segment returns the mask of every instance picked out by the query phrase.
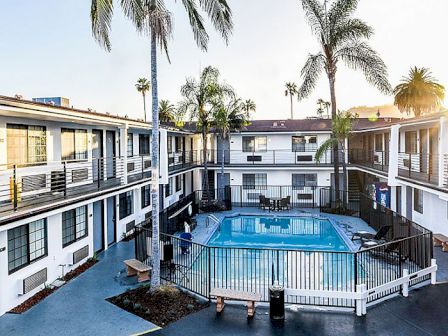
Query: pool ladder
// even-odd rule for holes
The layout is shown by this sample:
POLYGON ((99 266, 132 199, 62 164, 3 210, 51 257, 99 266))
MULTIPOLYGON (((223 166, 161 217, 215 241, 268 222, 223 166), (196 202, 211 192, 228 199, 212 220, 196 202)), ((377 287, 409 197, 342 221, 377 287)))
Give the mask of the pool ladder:
POLYGON ((215 224, 219 224, 220 222, 219 220, 215 215, 211 214, 212 215, 208 215, 206 219, 206 227, 207 229, 210 225, 210 221, 214 222, 215 224))

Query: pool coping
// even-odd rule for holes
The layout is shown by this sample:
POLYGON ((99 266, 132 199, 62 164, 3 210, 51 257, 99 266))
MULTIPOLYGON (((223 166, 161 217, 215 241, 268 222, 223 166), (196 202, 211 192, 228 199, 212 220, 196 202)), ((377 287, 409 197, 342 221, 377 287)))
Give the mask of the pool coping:
MULTIPOLYGON (((225 215, 218 217, 219 221, 216 225, 214 225, 213 229, 209 231, 209 235, 203 244, 208 246, 210 240, 213 236, 221 224, 224 219, 231 218, 242 216, 255 217, 253 216, 264 217, 286 217, 290 218, 293 217, 297 218, 310 217, 314 219, 328 220, 334 228, 337 233, 341 238, 348 249, 348 251, 323 251, 326 252, 333 252, 354 253, 358 251, 357 247, 344 231, 336 224, 337 220, 325 216, 321 214, 315 214, 301 210, 299 210, 303 213, 297 214, 285 214, 267 213, 251 213, 237 212, 225 215)), ((308 252, 319 252, 317 251, 305 251, 308 252)), ((297 250, 300 251, 300 249, 297 250)))

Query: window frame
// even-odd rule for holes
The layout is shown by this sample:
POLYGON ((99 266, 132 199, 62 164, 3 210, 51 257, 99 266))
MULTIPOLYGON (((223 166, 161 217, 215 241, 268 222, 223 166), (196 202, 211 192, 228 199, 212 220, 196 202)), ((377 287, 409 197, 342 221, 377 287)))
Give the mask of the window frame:
POLYGON ((266 190, 267 188, 267 174, 265 173, 250 173, 248 174, 242 174, 243 190, 266 190), (247 183, 247 179, 253 179, 253 183, 247 183), (263 183, 259 183, 260 181, 265 182, 263 183))
POLYGON ((139 155, 150 155, 150 135, 148 134, 139 134, 139 155))
POLYGON ((169 196, 173 195, 173 179, 174 181, 173 177, 169 177, 168 182, 169 183, 165 185, 165 197, 169 197, 169 196))
POLYGON ((383 152, 384 150, 383 139, 383 135, 382 133, 380 134, 375 134, 374 138, 375 144, 375 151, 378 152, 383 152), (379 140, 381 141, 378 141, 379 140))
POLYGON ((133 198, 133 192, 131 189, 130 191, 124 192, 120 194, 119 195, 119 220, 121 220, 128 217, 134 213, 133 198))
POLYGON ((318 181, 318 177, 316 173, 293 173, 291 176, 291 180, 292 190, 300 190, 306 187, 309 187, 313 188, 317 187, 318 181), (304 178, 299 182, 303 181, 303 183, 295 183, 300 176, 304 178), (311 176, 314 177, 310 179, 311 176))
POLYGON ((423 190, 417 189, 419 188, 414 188, 413 199, 414 200, 413 205, 413 210, 421 214, 423 214, 424 208, 423 198, 424 196, 423 190))
POLYGON ((175 192, 178 192, 182 190, 182 174, 180 174, 175 176, 175 192))
POLYGON ((417 131, 406 131, 405 134, 405 153, 410 154, 417 154, 418 152, 418 138, 417 131), (412 134, 412 138, 411 136, 412 134))
POLYGON ((133 157, 134 155, 134 147, 133 149, 134 141, 134 134, 132 133, 128 133, 127 136, 127 157, 133 157))
MULTIPOLYGON (((26 125, 22 124, 6 123, 6 138, 7 146, 6 150, 7 162, 10 164, 14 164, 21 165, 25 164, 30 165, 46 163, 47 161, 47 130, 46 126, 36 125, 26 125), (8 154, 10 150, 17 150, 9 146, 11 139, 12 135, 8 136, 9 130, 14 130, 22 130, 26 132, 26 145, 25 154, 26 158, 25 162, 14 162, 18 160, 12 160, 8 154), (33 135, 31 132, 36 131, 40 133, 40 136, 33 135), (39 149, 40 153, 39 155, 36 155, 36 150, 39 149), (35 158, 32 161, 31 158, 35 158), (10 139, 8 142, 8 138, 10 139)), ((20 138, 17 135, 16 138, 20 138)))
POLYGON ((151 187, 150 185, 146 185, 142 187, 141 188, 141 207, 142 209, 147 207, 151 205, 151 187))
POLYGON ((61 128, 61 147, 64 148, 68 146, 63 144, 63 134, 66 133, 73 136, 73 141, 70 145, 70 148, 73 143, 72 153, 68 156, 64 156, 61 152, 61 161, 84 161, 88 159, 88 134, 87 129, 79 129, 65 128, 61 128), (83 140, 80 139, 79 134, 83 134, 83 140))
POLYGON ((245 152, 251 153, 256 152, 267 152, 267 136, 242 136, 242 151, 245 152))
POLYGON ((64 248, 70 245, 87 237, 88 235, 88 209, 87 204, 83 206, 79 207, 66 211, 62 213, 62 247, 64 248), (78 227, 79 223, 77 221, 78 218, 82 218, 76 212, 81 209, 83 209, 83 213, 81 214, 83 218, 84 228, 84 229, 78 231, 78 227), (66 221, 71 218, 74 222, 67 228, 64 228, 64 221, 66 221), (73 230, 69 236, 66 236, 64 232, 69 228, 73 230), (73 236, 73 239, 68 241, 64 242, 64 238, 68 237, 73 236), (70 215, 72 216, 64 219, 64 215, 70 215), (84 234, 78 236, 78 232, 84 232, 84 234))
MULTIPOLYGON (((7 230, 8 257, 8 273, 9 275, 14 273, 21 269, 22 269, 48 256, 48 233, 47 220, 48 219, 44 218, 7 230), (20 259, 26 258, 26 262, 22 263, 18 266, 13 267, 15 268, 10 268, 11 261, 10 257, 12 252, 16 257, 15 252, 16 250, 26 251, 26 256, 21 256, 20 259), (38 240, 31 241, 30 236, 37 233, 37 230, 30 232, 30 225, 34 224, 36 223, 42 223, 43 227, 39 231, 43 231, 42 237, 38 240), (31 252, 30 244, 35 244, 42 241, 42 246, 39 250, 43 250, 43 253, 31 260, 31 254, 37 251, 31 252), (23 244, 16 248, 15 243, 14 244, 14 249, 11 249, 12 241, 16 241, 17 238, 21 238, 23 244), (11 238, 12 232, 20 229, 25 231, 18 236, 11 238)), ((19 259, 19 258, 14 258, 14 262, 19 259)))

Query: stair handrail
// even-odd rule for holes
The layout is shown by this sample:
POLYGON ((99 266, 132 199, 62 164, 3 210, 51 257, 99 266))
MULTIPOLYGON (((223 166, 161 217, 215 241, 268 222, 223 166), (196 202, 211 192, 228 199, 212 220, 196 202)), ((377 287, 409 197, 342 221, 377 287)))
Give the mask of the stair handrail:
POLYGON ((215 224, 219 224, 220 222, 218 218, 213 214, 209 215, 208 215, 206 219, 206 228, 208 228, 210 223, 210 220, 214 222, 215 224))

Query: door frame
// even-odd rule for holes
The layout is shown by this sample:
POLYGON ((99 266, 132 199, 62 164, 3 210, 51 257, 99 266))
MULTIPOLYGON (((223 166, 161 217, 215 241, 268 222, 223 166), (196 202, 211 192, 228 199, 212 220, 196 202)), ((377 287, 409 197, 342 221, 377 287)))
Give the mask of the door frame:
POLYGON ((105 232, 104 209, 104 200, 98 200, 100 201, 93 202, 92 204, 93 220, 92 218, 93 232, 93 247, 94 253, 97 253, 105 250, 105 232), (101 247, 100 249, 95 251, 95 233, 94 235, 95 227, 95 220, 94 222, 95 216, 95 210, 94 212, 95 207, 94 204, 98 202, 100 202, 101 208, 100 207, 101 219, 101 223, 100 227, 101 231, 101 247))
POLYGON ((117 223, 117 217, 116 200, 116 196, 111 196, 106 199, 107 204, 106 206, 107 212, 106 210, 107 216, 107 223, 106 221, 107 233, 106 241, 108 247, 112 245, 117 242, 117 237, 116 239, 117 231, 116 225, 117 223), (111 204, 112 202, 113 214, 112 220, 113 232, 113 236, 114 238, 112 242, 109 242, 109 219, 110 221, 109 214, 109 199, 112 199, 111 204))

